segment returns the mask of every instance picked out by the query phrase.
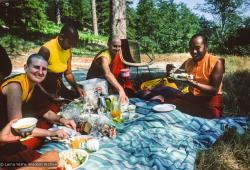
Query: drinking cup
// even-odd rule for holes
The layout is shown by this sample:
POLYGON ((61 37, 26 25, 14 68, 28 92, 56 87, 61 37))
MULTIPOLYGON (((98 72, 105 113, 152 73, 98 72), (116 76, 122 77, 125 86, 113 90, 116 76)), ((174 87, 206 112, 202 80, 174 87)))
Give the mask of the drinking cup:
POLYGON ((112 101, 111 108, 111 116, 114 118, 120 118, 121 114, 121 111, 119 102, 115 101, 113 103, 112 101))

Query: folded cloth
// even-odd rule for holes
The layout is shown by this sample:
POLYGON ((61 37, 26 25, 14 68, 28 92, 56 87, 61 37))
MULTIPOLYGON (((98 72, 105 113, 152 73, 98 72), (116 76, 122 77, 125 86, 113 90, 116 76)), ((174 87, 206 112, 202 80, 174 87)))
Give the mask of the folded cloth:
POLYGON ((158 100, 160 102, 168 102, 168 101, 173 99, 177 96, 183 96, 183 93, 177 89, 175 88, 169 87, 162 85, 160 85, 150 90, 142 90, 137 92, 136 95, 138 97, 142 99, 149 100, 158 100))
MULTIPOLYGON (((196 156, 199 151, 204 150, 212 146, 223 133, 227 127, 233 128, 240 134, 245 133, 247 126, 247 117, 232 117, 217 119, 205 119, 188 115, 177 110, 175 110, 168 112, 153 112, 152 107, 160 103, 152 102, 146 102, 137 98, 130 98, 130 103, 134 104, 138 103, 144 103, 142 107, 137 104, 136 112, 146 115, 133 121, 117 125, 116 127, 117 137, 113 139, 101 139, 101 146, 99 152, 92 152, 87 162, 83 165, 82 169, 89 169, 93 170, 104 169, 114 169, 118 170, 129 169, 168 169, 172 170, 179 169, 194 169, 194 167, 196 156)), ((38 151, 41 153, 55 149, 59 152, 68 148, 62 143, 58 142, 47 143, 38 151)))
POLYGON ((143 82, 140 87, 141 90, 149 90, 161 85, 168 86, 166 87, 171 87, 175 89, 178 89, 176 84, 171 79, 167 78, 161 78, 159 79, 155 79, 143 82))

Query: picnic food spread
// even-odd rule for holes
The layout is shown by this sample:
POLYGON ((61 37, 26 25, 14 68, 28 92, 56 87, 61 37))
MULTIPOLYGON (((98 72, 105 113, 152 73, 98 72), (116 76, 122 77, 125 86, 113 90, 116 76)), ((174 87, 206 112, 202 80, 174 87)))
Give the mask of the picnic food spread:
MULTIPOLYGON (((174 109, 174 107, 166 107, 166 105, 161 105, 156 108, 157 112, 152 109, 160 103, 154 102, 149 102, 136 98, 132 98, 130 101, 130 105, 128 111, 132 111, 137 110, 132 114, 143 114, 143 117, 130 123, 125 122, 117 125, 112 123, 112 119, 110 112, 104 113, 93 113, 91 114, 81 111, 77 120, 90 123, 92 126, 89 135, 80 135, 82 138, 75 147, 81 150, 85 150, 91 156, 85 158, 85 160, 78 169, 116 169, 126 169, 127 166, 132 167, 129 169, 152 169, 156 160, 161 160, 160 165, 164 169, 168 169, 175 166, 178 169, 194 169, 195 156, 197 152, 196 148, 203 149, 209 147, 215 142, 219 135, 223 133, 225 125, 234 122, 243 123, 242 119, 234 119, 210 120, 186 115, 179 111, 167 111, 167 109, 174 109), (113 139, 107 136, 109 133, 113 134, 113 130, 117 130, 117 138, 113 139), (151 156, 152 154, 161 156, 155 158, 151 156), (201 134, 205 136, 207 140, 204 140, 204 137, 199 137, 201 134), (100 131, 104 131, 107 135, 103 135, 100 131), (149 160, 153 159, 155 161, 144 161, 145 159, 149 160), (166 146, 169 148, 166 153, 166 146), (181 164, 176 165, 177 161, 181 164), (113 124, 114 128, 111 128, 113 124), (207 133, 208 131, 213 133, 207 133)), ((45 153, 49 150, 56 149, 60 152, 67 150, 66 143, 56 141, 55 143, 51 143, 45 144, 38 152, 45 153)), ((71 111, 74 115, 74 108, 81 109, 85 103, 78 103, 74 100, 65 110, 71 111)), ((75 162, 68 158, 67 163, 63 165, 66 170, 76 166, 75 162)), ((243 129, 240 124, 235 124, 235 127, 239 127, 238 131, 243 129)), ((124 112, 121 113, 123 120, 124 112)), ((76 137, 71 138, 71 140, 75 139, 76 137)))
POLYGON ((59 113, 63 118, 72 119, 76 122, 77 128, 76 126, 77 132, 74 133, 72 129, 70 130, 66 127, 58 126, 49 130, 63 129, 68 135, 70 139, 62 139, 46 138, 52 141, 65 143, 63 144, 71 149, 64 152, 60 153, 60 158, 64 160, 64 169, 74 169, 79 168, 80 165, 87 161, 86 155, 80 153, 81 150, 86 151, 90 153, 98 151, 100 149, 102 141, 105 140, 115 138, 117 137, 116 128, 117 124, 125 122, 132 121, 136 118, 139 118, 136 115, 136 105, 132 105, 128 103, 121 105, 118 99, 119 99, 119 95, 104 95, 101 91, 99 87, 95 93, 91 93, 97 95, 96 97, 90 96, 83 98, 79 98, 72 101, 65 106, 61 108, 61 112, 59 113), (97 98, 97 103, 92 101, 97 98))

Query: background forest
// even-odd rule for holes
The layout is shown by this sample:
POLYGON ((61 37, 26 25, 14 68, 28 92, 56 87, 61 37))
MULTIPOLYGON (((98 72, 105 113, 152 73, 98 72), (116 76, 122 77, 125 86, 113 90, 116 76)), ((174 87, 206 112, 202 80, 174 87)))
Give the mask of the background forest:
MULTIPOLYGON (((250 17, 243 16, 244 10, 249 10, 248 4, 248 0, 205 0, 205 4, 198 6, 199 10, 212 14, 214 19, 211 21, 196 15, 184 4, 176 4, 171 0, 140 0, 136 8, 133 4, 133 0, 126 0, 127 39, 136 39, 145 47, 144 50, 153 50, 157 53, 187 52, 189 38, 195 33, 200 32, 208 36, 210 51, 217 53, 229 54, 246 55, 250 53, 250 39, 248 38, 250 34, 250 17)), ((52 36, 56 35, 61 28, 61 24, 70 22, 75 24, 80 31, 80 39, 79 48, 75 49, 74 53, 80 55, 88 54, 99 49, 101 45, 105 45, 109 31, 109 0, 35 0, 5 0, 0 3, 0 43, 12 53, 19 49, 22 50, 41 44, 52 36), (93 34, 92 9, 92 3, 95 2, 97 19, 97 33, 93 34), (24 41, 27 46, 23 47, 24 41)))

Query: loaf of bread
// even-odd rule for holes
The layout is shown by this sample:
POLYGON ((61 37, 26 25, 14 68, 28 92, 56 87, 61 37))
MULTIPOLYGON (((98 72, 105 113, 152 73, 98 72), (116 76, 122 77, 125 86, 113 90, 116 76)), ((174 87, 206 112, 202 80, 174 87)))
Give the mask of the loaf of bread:
POLYGON ((89 134, 91 132, 92 126, 88 121, 84 122, 79 122, 77 126, 78 130, 81 134, 89 134))

